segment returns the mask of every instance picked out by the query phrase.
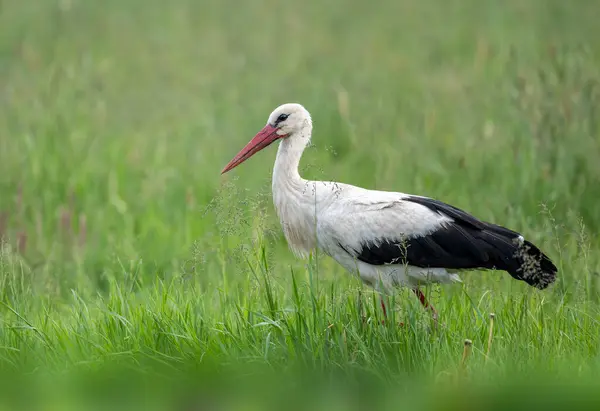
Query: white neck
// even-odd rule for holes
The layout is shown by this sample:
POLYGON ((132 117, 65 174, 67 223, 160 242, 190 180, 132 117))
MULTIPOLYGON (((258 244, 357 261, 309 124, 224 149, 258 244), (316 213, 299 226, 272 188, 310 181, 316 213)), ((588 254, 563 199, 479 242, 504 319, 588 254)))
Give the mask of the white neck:
POLYGON ((301 183, 303 180, 299 174, 299 165, 305 146, 303 139, 299 138, 294 139, 293 135, 282 140, 278 149, 273 172, 273 189, 276 185, 281 186, 285 186, 296 183, 301 183))
POLYGON ((285 138, 280 143, 273 171, 272 189, 274 205, 290 248, 299 255, 307 255, 315 245, 314 212, 314 194, 312 189, 306 186, 311 183, 301 177, 298 170, 300 160, 304 150, 310 139, 311 128, 309 124, 296 133, 285 138))

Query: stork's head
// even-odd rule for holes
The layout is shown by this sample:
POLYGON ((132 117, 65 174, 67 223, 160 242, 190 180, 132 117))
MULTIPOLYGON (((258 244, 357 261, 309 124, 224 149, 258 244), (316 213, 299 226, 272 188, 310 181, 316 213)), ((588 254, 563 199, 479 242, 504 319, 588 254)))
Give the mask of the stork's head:
POLYGON ((277 107, 270 115, 266 125, 256 135, 224 168, 220 174, 224 174, 237 166, 255 154, 279 139, 302 140, 302 144, 306 145, 310 138, 310 131, 312 127, 312 121, 309 113, 301 104, 289 103, 277 107))

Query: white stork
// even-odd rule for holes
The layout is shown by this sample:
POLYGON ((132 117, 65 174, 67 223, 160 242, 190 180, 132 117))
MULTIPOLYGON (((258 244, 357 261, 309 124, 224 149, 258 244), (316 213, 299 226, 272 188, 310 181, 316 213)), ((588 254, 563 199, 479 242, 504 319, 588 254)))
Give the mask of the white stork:
POLYGON ((225 167, 221 173, 226 173, 275 141, 280 140, 272 177, 272 186, 274 205, 289 246, 297 256, 305 257, 318 247, 352 273, 357 273, 363 282, 384 293, 389 293, 397 286, 410 287, 418 297, 423 306, 430 309, 437 318, 435 311, 418 288, 420 284, 461 282, 456 271, 471 269, 497 269, 507 271, 512 277, 542 290, 555 281, 557 269, 553 262, 535 246, 518 233, 503 227, 482 221, 460 209, 431 198, 395 192, 369 190, 343 183, 305 180, 299 175, 298 166, 304 150, 311 138, 312 122, 309 112, 300 104, 283 104, 273 111, 264 127, 225 167))

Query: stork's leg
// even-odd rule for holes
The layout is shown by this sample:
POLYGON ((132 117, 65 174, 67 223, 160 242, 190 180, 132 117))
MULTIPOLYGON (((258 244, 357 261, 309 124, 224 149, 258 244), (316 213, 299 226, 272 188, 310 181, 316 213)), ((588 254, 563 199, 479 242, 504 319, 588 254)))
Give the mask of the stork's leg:
MULTIPOLYGON (((387 319, 387 311, 385 303, 383 297, 380 297, 380 301, 382 310, 383 312, 384 320, 381 320, 381 324, 383 325, 387 319)), ((367 320, 365 319, 367 318, 363 317, 363 322, 367 320)))
POLYGON ((433 318, 436 325, 437 325, 438 314, 434 307, 429 303, 424 294, 419 288, 413 288, 412 290, 419 299, 419 300, 424 307, 425 309, 429 309, 432 313, 433 318))
MULTIPOLYGON (((384 318, 386 319, 381 321, 382 324, 385 324, 385 320, 386 320, 388 319, 387 315, 387 311, 385 303, 383 297, 381 297, 381 305, 383 312, 384 318)), ((405 325, 403 324, 405 323, 401 322, 397 324, 402 327, 405 325)))
POLYGON ((386 320, 387 318, 387 314, 386 305, 385 305, 383 297, 381 297, 381 306, 383 311, 384 317, 386 320))

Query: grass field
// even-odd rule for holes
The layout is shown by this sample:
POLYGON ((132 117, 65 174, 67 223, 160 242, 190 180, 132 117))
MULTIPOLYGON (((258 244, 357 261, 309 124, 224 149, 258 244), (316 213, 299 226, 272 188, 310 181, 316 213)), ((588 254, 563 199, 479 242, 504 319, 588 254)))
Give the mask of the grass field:
POLYGON ((593 1, 527 0, 488 0, 280 1, 102 0, 5 0, 0 3, 0 238, 0 371, 5 409, 83 409, 81 404, 166 409, 204 398, 248 410, 268 397, 271 404, 333 410, 377 404, 394 408, 457 406, 495 386, 490 398, 507 400, 536 386, 589 387, 589 391, 547 397, 535 387, 536 398, 598 398, 600 370, 600 243, 600 5, 593 1), (392 302, 394 319, 382 326, 377 297, 330 259, 316 254, 310 261, 297 260, 287 248, 272 206, 269 180, 276 149, 268 149, 223 178, 218 172, 263 125, 272 109, 284 102, 301 102, 314 116, 313 144, 302 160, 302 176, 436 197, 473 213, 479 217, 521 231, 550 255, 560 269, 558 283, 542 293, 499 272, 472 272, 462 275, 465 284, 427 289, 444 326, 431 331, 429 317, 409 291, 399 290, 392 302), (447 397, 425 393, 430 387, 450 387, 447 397), (464 339, 474 342, 469 357, 462 363, 464 339), (488 348, 490 313, 495 313, 492 343, 488 348), (453 389, 474 393, 451 401, 453 389))

